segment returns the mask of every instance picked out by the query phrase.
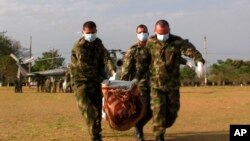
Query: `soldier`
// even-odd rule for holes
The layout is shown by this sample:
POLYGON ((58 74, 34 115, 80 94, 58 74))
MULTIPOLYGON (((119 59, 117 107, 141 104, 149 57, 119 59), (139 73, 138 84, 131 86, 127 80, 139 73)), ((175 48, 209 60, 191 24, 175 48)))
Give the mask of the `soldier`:
POLYGON ((47 78, 45 82, 45 92, 50 93, 51 91, 51 82, 50 78, 47 78))
POLYGON ((70 76, 70 70, 68 69, 65 75, 65 80, 66 78, 65 82, 66 80, 66 87, 65 92, 67 92, 71 93, 72 91, 71 83, 70 76))
POLYGON ((19 87, 18 85, 19 91, 21 93, 23 93, 23 88, 22 90, 23 84, 23 78, 21 76, 18 82, 20 83, 18 83, 19 87))
POLYGON ((58 84, 59 88, 59 93, 63 92, 63 79, 61 77, 58 83, 60 84, 58 84))
POLYGON ((41 82, 42 81, 38 78, 36 78, 37 84, 37 92, 40 92, 41 82))
POLYGON ((46 78, 42 77, 41 76, 40 87, 41 92, 46 92, 45 81, 46 83, 46 78))
POLYGON ((144 141, 143 132, 143 126, 150 120, 152 116, 152 112, 150 108, 150 91, 148 75, 148 69, 150 62, 150 56, 148 48, 145 47, 149 35, 148 30, 146 26, 142 24, 141 24, 137 26, 136 31, 138 41, 136 44, 129 48, 129 49, 124 57, 124 62, 122 67, 121 80, 131 81, 131 80, 137 83, 144 98, 145 102, 146 112, 144 116, 141 120, 139 120, 135 127, 136 129, 136 136, 139 141, 144 141))
POLYGON ((54 78, 52 82, 51 81, 52 88, 51 88, 53 93, 56 93, 57 91, 57 82, 54 78))
POLYGON ((101 141, 102 139, 101 133, 102 129, 101 130, 102 108, 102 100, 101 83, 106 77, 105 68, 105 64, 109 66, 109 69, 115 77, 115 68, 107 50, 102 43, 100 39, 96 37, 97 30, 96 25, 93 21, 88 21, 83 24, 83 28, 82 33, 83 33, 83 37, 79 39, 72 49, 70 70, 71 74, 71 80, 74 91, 79 108, 83 117, 84 117, 89 129, 89 133, 91 137, 91 140, 96 141, 101 141))
POLYGON ((19 83, 18 79, 15 79, 14 83, 15 89, 15 93, 18 93, 19 91, 19 83))
POLYGON ((151 107, 153 114, 153 132, 156 137, 156 141, 164 141, 164 136, 166 128, 171 127, 176 120, 178 111, 180 107, 180 96, 179 92, 180 84, 180 76, 179 67, 181 62, 181 56, 182 54, 186 56, 191 57, 197 64, 196 72, 199 78, 203 72, 203 63, 205 62, 200 53, 188 40, 185 40, 180 37, 170 34, 170 30, 168 22, 164 20, 158 20, 155 25, 155 35, 150 38, 147 43, 147 47, 149 48, 151 56, 150 77, 150 81, 151 91, 150 95, 151 99, 151 107))

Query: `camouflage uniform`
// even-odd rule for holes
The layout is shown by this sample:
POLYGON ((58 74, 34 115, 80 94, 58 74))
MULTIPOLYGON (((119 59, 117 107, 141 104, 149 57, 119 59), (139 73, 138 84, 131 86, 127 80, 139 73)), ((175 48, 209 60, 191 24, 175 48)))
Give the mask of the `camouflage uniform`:
POLYGON ((71 93, 72 92, 72 88, 71 85, 72 87, 71 82, 70 73, 70 69, 67 69, 66 74, 65 72, 66 86, 65 92, 67 92, 65 93, 70 92, 71 93))
POLYGON ((136 127, 140 129, 141 128, 150 120, 152 116, 152 112, 150 108, 150 95, 149 78, 148 74, 149 76, 148 68, 150 64, 150 54, 148 48, 140 46, 139 44, 135 44, 130 48, 129 49, 124 57, 124 62, 122 67, 121 80, 127 80, 137 79, 138 81, 138 85, 145 100, 146 108, 146 113, 144 117, 136 124, 136 127))
POLYGON ((58 82, 59 89, 59 93, 62 92, 63 92, 63 79, 60 79, 58 82))
POLYGON ((45 84, 46 92, 49 93, 51 92, 51 81, 48 77, 45 82, 45 84))
POLYGON ((179 70, 180 68, 180 64, 183 63, 181 55, 184 55, 192 58, 196 62, 200 61, 204 63, 202 56, 196 49, 188 40, 184 40, 177 36, 170 34, 169 39, 165 42, 161 42, 157 40, 156 36, 152 36, 147 42, 147 46, 150 50, 152 60, 151 61, 150 71, 151 101, 151 108, 153 112, 153 130, 155 135, 157 136, 165 133, 165 129, 171 127, 176 120, 178 111, 180 107, 180 96, 179 92, 180 84, 180 74, 179 70))
POLYGON ((89 128, 89 132, 92 140, 96 141, 97 140, 101 140, 101 134, 102 104, 102 100, 101 83, 106 77, 105 68, 105 64, 107 64, 111 70, 115 71, 115 68, 112 62, 108 52, 104 46, 103 47, 102 41, 98 38, 94 41, 90 43, 81 38, 74 46, 72 50, 70 70, 71 76, 71 80, 74 91, 79 108, 83 117, 84 117, 89 128))

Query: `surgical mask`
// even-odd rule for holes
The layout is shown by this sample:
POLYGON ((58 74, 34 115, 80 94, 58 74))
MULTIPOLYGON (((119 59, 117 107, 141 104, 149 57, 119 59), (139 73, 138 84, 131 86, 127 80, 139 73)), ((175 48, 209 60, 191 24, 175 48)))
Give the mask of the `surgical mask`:
POLYGON ((162 35, 160 34, 155 34, 157 35, 157 39, 160 41, 166 41, 169 37, 169 33, 165 34, 162 35))
POLYGON ((96 33, 94 34, 85 34, 84 32, 84 39, 89 42, 93 42, 96 38, 96 33))
POLYGON ((142 32, 142 33, 137 34, 137 38, 141 41, 146 41, 148 38, 149 34, 147 33, 142 32))

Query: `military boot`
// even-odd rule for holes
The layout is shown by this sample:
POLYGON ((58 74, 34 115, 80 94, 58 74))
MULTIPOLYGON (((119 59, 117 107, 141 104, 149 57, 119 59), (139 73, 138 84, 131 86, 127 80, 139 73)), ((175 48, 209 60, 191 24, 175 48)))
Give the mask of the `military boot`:
POLYGON ((101 139, 94 139, 96 140, 92 140, 95 141, 104 141, 101 139))
POLYGON ((101 137, 99 136, 100 137, 95 137, 91 140, 94 141, 103 141, 101 137))
POLYGON ((144 141, 143 132, 143 128, 140 128, 136 127, 135 136, 137 137, 137 141, 144 141))
POLYGON ((159 134, 161 135, 156 136, 156 141, 165 141, 164 138, 164 134, 159 134))

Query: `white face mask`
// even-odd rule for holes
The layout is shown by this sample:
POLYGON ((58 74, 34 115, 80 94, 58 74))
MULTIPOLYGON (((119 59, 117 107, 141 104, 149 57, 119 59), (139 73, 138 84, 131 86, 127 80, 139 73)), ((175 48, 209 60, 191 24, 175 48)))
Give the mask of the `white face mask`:
POLYGON ((148 38, 149 34, 147 33, 142 32, 142 33, 137 34, 137 36, 138 40, 142 41, 146 41, 148 38))
POLYGON ((89 42, 93 42, 96 38, 96 33, 92 34, 86 34, 84 33, 83 35, 85 40, 89 42))
POLYGON ((169 33, 165 34, 162 35, 160 34, 155 34, 157 35, 157 39, 160 41, 166 41, 169 37, 169 33))

